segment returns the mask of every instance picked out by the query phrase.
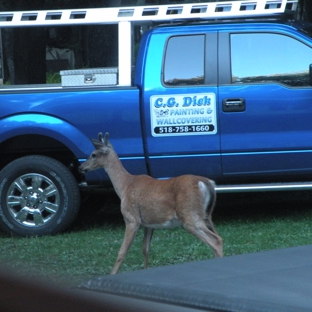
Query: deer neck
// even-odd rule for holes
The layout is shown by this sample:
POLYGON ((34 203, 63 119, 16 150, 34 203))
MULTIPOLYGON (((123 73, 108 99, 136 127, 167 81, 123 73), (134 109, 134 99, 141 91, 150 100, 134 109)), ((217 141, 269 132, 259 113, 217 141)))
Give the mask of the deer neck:
POLYGON ((114 150, 111 150, 108 156, 108 161, 106 167, 105 165, 105 169, 110 178, 111 181, 117 194, 120 198, 122 198, 125 191, 126 191, 127 187, 130 182, 131 176, 126 170, 123 166, 120 160, 114 150))

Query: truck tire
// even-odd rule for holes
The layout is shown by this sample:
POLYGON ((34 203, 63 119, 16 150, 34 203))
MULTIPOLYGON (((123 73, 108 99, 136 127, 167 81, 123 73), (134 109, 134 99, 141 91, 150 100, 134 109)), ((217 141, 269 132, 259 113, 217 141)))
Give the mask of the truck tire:
POLYGON ((73 222, 77 215, 80 205, 80 195, 77 183, 72 173, 63 164, 56 160, 49 157, 38 155, 26 156, 15 160, 7 165, 0 173, 0 228, 11 234, 17 234, 23 236, 39 236, 56 234, 66 229, 73 222))

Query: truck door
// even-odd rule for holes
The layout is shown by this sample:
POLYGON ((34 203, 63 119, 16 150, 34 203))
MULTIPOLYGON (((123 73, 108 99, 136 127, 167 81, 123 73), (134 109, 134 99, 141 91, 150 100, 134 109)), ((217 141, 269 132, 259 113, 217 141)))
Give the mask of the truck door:
POLYGON ((217 34, 207 34, 203 33, 189 34, 182 33, 168 37, 167 33, 160 31, 152 34, 149 43, 149 49, 155 57, 148 56, 145 65, 143 103, 143 111, 145 122, 145 143, 150 172, 153 177, 162 178, 191 173, 213 178, 221 175, 220 144, 220 138, 218 126, 216 103, 217 103, 217 34), (164 42, 166 47, 164 52, 164 42))
POLYGON ((282 32, 266 32, 261 33, 253 32, 220 34, 219 66, 220 70, 220 78, 219 97, 222 163, 224 175, 228 178, 232 178, 241 180, 248 177, 256 177, 258 182, 261 176, 266 179, 278 179, 282 177, 294 181, 295 177, 300 179, 300 174, 312 174, 312 89, 310 84, 309 67, 312 62, 312 50, 305 37, 297 38, 288 35, 282 32))

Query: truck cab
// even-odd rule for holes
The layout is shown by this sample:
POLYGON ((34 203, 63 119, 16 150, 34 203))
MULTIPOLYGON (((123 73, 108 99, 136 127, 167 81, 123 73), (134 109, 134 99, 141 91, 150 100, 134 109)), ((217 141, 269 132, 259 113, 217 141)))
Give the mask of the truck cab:
POLYGON ((312 56, 310 26, 294 22, 276 22, 256 20, 251 22, 242 21, 197 23, 180 26, 167 26, 155 29, 148 35, 149 50, 141 53, 146 54, 144 66, 146 70, 143 81, 137 83, 142 86, 143 105, 146 122, 146 146, 152 175, 162 177, 168 174, 168 167, 180 174, 187 170, 212 177, 220 184, 288 182, 309 180, 311 173, 311 131, 310 122, 312 115, 310 107, 312 93, 310 71, 312 56), (180 159, 173 168, 169 165, 173 156, 180 159), (157 58, 151 55, 163 54, 163 58, 157 58))

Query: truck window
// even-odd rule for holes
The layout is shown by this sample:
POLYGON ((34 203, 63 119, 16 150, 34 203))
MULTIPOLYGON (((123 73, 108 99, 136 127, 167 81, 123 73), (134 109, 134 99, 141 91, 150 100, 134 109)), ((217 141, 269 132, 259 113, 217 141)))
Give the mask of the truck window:
POLYGON ((181 85, 196 85, 204 83, 204 57, 205 35, 195 35, 193 36, 179 36, 171 37, 168 41, 165 58, 164 67, 164 81, 166 85, 178 86, 181 85))
POLYGON ((293 87, 310 86, 309 73, 309 66, 312 62, 312 48, 293 38, 284 35, 268 33, 263 34, 251 33, 249 34, 232 34, 231 37, 231 75, 232 83, 257 83, 278 82, 293 87))

